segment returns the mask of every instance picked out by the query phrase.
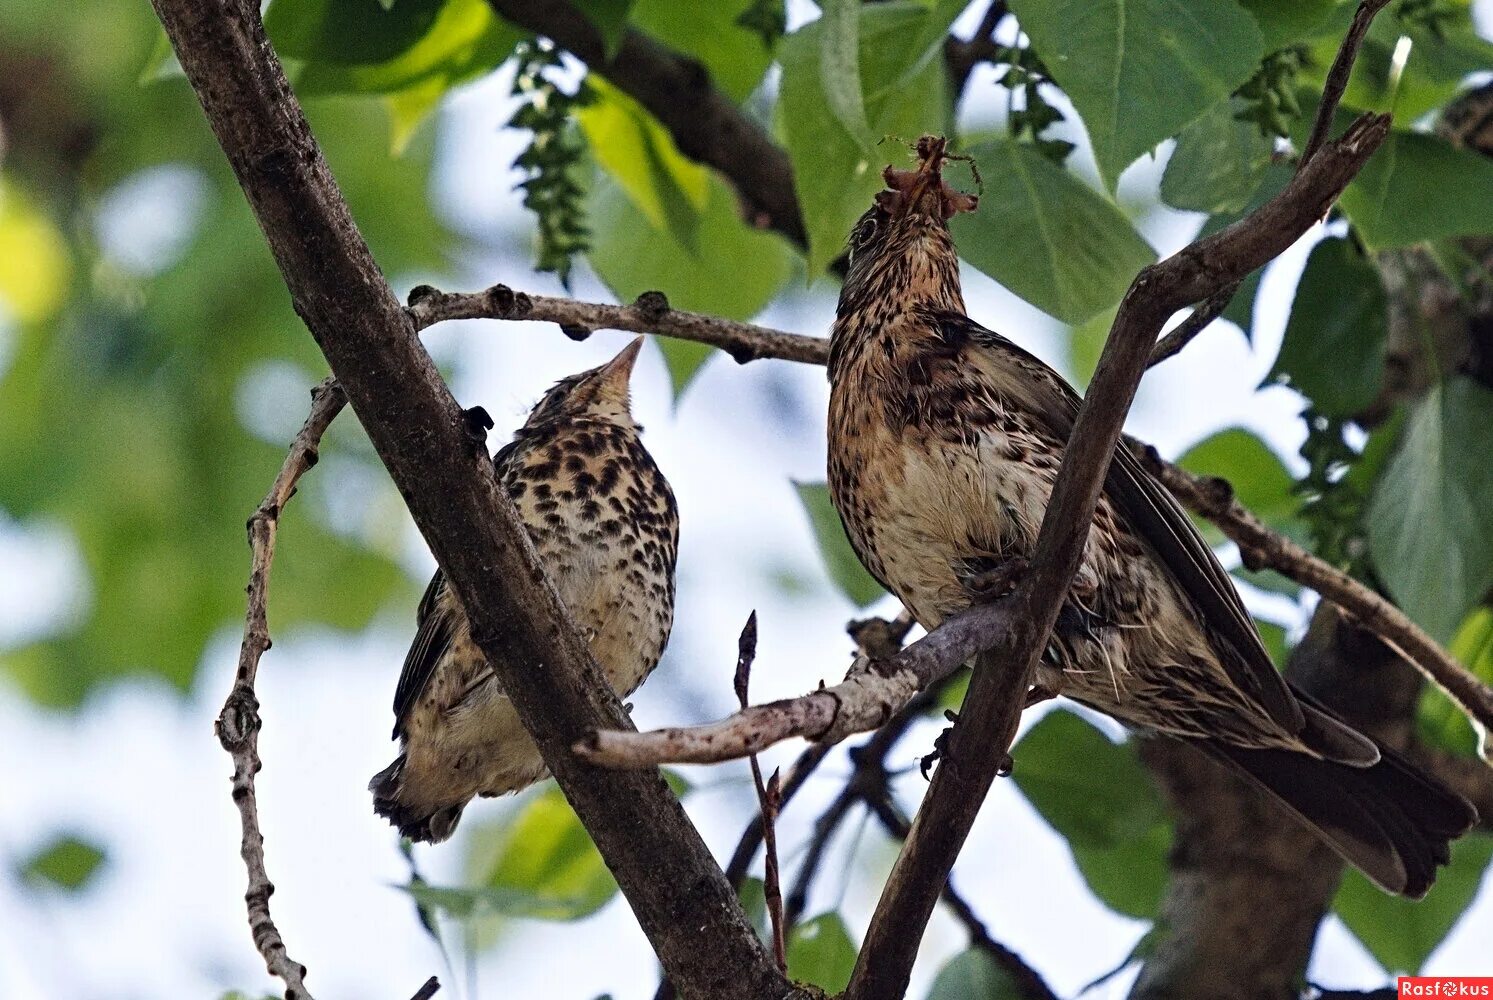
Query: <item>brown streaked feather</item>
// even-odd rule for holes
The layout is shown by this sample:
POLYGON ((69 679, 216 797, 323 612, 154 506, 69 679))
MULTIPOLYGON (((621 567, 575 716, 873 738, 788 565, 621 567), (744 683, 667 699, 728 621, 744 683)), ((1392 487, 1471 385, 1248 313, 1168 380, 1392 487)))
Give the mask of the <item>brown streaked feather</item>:
POLYGON ((396 721, 392 737, 401 737, 407 716, 429 683, 439 663, 449 648, 455 633, 456 620, 451 603, 439 600, 445 588, 444 574, 437 568, 425 591, 417 609, 417 633, 407 654, 396 689, 393 707, 396 721))
MULTIPOLYGON (((1106 478, 1105 491, 1139 538, 1149 546, 1197 608, 1204 623, 1234 655, 1219 657, 1230 678, 1289 733, 1300 733, 1307 724, 1301 706, 1269 656, 1229 576, 1172 495, 1142 467, 1126 445, 1118 448, 1106 478)), ((1055 370, 1012 342, 959 313, 938 312, 931 318, 946 339, 962 345, 971 362, 993 371, 997 379, 1013 362, 1023 370, 1000 380, 1001 389, 1017 397, 1022 409, 1046 423, 1051 435, 1064 442, 1071 434, 1082 399, 1055 370)), ((1362 737, 1339 748, 1345 758, 1371 764, 1378 757, 1371 741, 1362 737)))

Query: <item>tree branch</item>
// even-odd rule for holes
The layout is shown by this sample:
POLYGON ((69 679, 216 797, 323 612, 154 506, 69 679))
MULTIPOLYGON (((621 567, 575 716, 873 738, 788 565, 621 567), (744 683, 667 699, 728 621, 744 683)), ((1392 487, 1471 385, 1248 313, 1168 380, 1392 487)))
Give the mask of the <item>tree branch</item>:
POLYGON ((489 6, 505 20, 551 39, 640 103, 669 131, 682 154, 714 168, 731 181, 745 204, 751 223, 778 231, 801 247, 807 247, 807 237, 795 192, 791 161, 763 127, 712 85, 705 66, 666 47, 638 29, 627 28, 614 57, 608 59, 600 32, 578 8, 566 0, 488 0, 489 6))
POLYGON ((1122 301, 1070 439, 1045 513, 1032 565, 1011 599, 1012 623, 1005 640, 981 655, 958 723, 953 728, 946 753, 878 904, 845 995, 846 1000, 888 1000, 903 996, 932 907, 997 772, 1010 761, 1007 754, 1036 665, 1079 563, 1109 462, 1120 439, 1122 425, 1161 326, 1174 311, 1208 298, 1283 252, 1320 218, 1388 133, 1388 117, 1369 115, 1357 120, 1340 139, 1323 146, 1276 197, 1239 222, 1142 271, 1122 301))
POLYGON ((298 314, 304 319, 469 615, 473 636, 615 877, 662 962, 687 995, 752 1000, 800 995, 771 962, 702 840, 657 772, 603 773, 572 757, 567 748, 592 728, 626 728, 629 718, 602 676, 556 593, 494 471, 484 443, 473 432, 361 238, 264 33, 257 5, 231 0, 154 0, 155 9, 276 258, 298 314))
MULTIPOLYGON (((1406 658, 1451 699, 1484 734, 1493 726, 1493 689, 1456 660, 1388 599, 1312 554, 1282 534, 1270 530, 1255 515, 1238 503, 1229 484, 1223 479, 1200 477, 1161 460, 1154 448, 1137 449, 1143 462, 1183 504, 1218 526, 1222 532, 1238 545, 1244 564, 1251 569, 1272 568, 1314 590, 1350 615, 1406 658)), ((1491 752, 1485 741, 1483 752, 1486 758, 1491 752)))
POLYGON ((289 956, 285 943, 271 915, 269 900, 275 889, 267 873, 256 798, 256 776, 262 767, 258 752, 258 735, 261 725, 255 688, 259 661, 272 644, 267 625, 267 595, 280 515, 302 475, 317 463, 320 438, 345 403, 345 397, 330 377, 312 389, 312 407, 266 497, 248 521, 247 528, 252 557, 244 633, 234 683, 215 725, 216 736, 233 761, 232 796, 241 817, 241 854, 249 877, 245 898, 254 945, 265 960, 267 971, 285 982, 285 1000, 313 1000, 304 983, 307 969, 289 956))

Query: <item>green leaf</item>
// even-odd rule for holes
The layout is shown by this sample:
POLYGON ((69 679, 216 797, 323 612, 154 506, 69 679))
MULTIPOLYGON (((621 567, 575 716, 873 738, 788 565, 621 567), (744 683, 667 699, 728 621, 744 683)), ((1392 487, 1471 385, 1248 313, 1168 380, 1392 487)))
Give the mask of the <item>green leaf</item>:
POLYGON ((1272 145, 1252 122, 1238 120, 1234 114, 1242 104, 1236 98, 1221 102, 1181 131, 1161 182, 1160 191, 1163 201, 1175 208, 1210 213, 1238 212, 1244 208, 1260 185, 1271 162, 1272 145))
POLYGON ((1363 411, 1376 397, 1383 377, 1388 303, 1379 270, 1346 239, 1328 239, 1318 243, 1311 253, 1297 289, 1280 352, 1266 380, 1289 386, 1306 396, 1318 411, 1328 416, 1351 417, 1363 411))
POLYGON ((1290 647, 1287 642, 1287 636, 1286 629, 1278 624, 1255 618, 1254 623, 1264 645, 1277 669, 1283 669, 1290 652, 1290 647))
POLYGON ((859 607, 864 608, 881 597, 885 592, 863 566, 851 547, 838 514, 830 500, 827 484, 794 482, 795 489, 812 526, 821 556, 831 579, 846 597, 859 607))
POLYGON ((629 16, 634 0, 575 0, 576 5, 596 28, 602 37, 604 52, 608 60, 612 59, 616 54, 628 29, 629 16))
MULTIPOLYGON (((1199 233, 1199 238, 1213 235, 1237 221, 1246 213, 1253 210, 1281 191, 1292 175, 1292 169, 1284 164, 1270 164, 1266 169, 1262 181, 1244 207, 1237 211, 1214 214, 1205 223, 1199 233)), ((1263 269, 1257 269, 1248 275, 1223 313, 1222 318, 1237 325, 1248 340, 1252 340, 1253 312, 1263 269)))
POLYGON ((753 6, 754 0, 716 0, 705 5, 693 0, 637 0, 630 17, 633 27, 644 31, 676 50, 701 62, 709 72, 713 83, 735 101, 742 102, 756 89, 772 59, 771 50, 761 44, 759 36, 741 26, 738 19, 753 6))
POLYGON ((106 852, 91 842, 74 835, 56 835, 46 844, 20 864, 18 873, 24 880, 37 884, 43 884, 70 892, 75 892, 85 889, 97 875, 106 859, 106 852))
POLYGON ((820 31, 820 83, 829 109, 848 134, 866 143, 869 130, 860 75, 859 52, 860 0, 821 0, 822 24, 820 31))
MULTIPOLYGON (((794 181, 808 234, 809 276, 816 276, 841 252, 855 220, 870 206, 873 196, 882 186, 880 166, 901 157, 897 145, 866 146, 862 137, 848 132, 830 111, 822 85, 822 22, 817 20, 784 39, 781 49, 782 79, 776 121, 794 166, 794 181)), ((949 110, 947 76, 942 59, 926 59, 919 45, 907 44, 908 38, 922 39, 930 24, 937 24, 946 11, 903 0, 861 6, 859 13, 859 64, 869 135, 915 137, 926 132, 944 132, 949 110)))
POLYGON ((1072 326, 1069 331, 1068 356, 1068 374, 1072 382, 1081 388, 1086 386, 1092 377, 1117 313, 1117 306, 1102 310, 1083 322, 1072 326))
POLYGON ((1084 120, 1104 182, 1112 189, 1124 168, 1232 92, 1253 74, 1265 51, 1263 37, 1253 18, 1232 0, 1015 0, 1010 6, 1055 81, 1062 87, 1084 120))
POLYGON ((1398 450, 1379 479, 1368 513, 1368 539, 1375 567, 1398 604, 1439 641, 1448 641, 1470 608, 1493 586, 1493 464, 1486 459, 1493 447, 1493 392, 1460 375, 1446 380, 1415 405, 1398 450))
MULTIPOLYGON (((1238 501, 1272 527, 1292 534, 1300 502, 1292 492, 1295 481, 1286 466, 1270 447, 1254 433, 1243 428, 1235 427, 1216 432, 1193 446, 1177 460, 1183 468, 1199 475, 1221 477, 1230 482, 1238 501)), ((1211 522, 1201 521, 1200 526, 1207 542, 1214 546, 1224 543, 1225 537, 1211 522)))
POLYGON ((547 920, 575 920, 596 912, 616 895, 618 887, 586 831, 558 788, 551 787, 530 800, 509 822, 478 830, 471 862, 479 884, 471 890, 413 886, 410 891, 420 903, 463 919, 483 912, 547 920))
MULTIPOLYGON (((424 33, 389 58, 348 64, 317 60, 306 65, 296 81, 297 92, 304 97, 351 93, 362 94, 401 94, 420 87, 427 96, 438 83, 442 92, 492 70, 506 59, 524 34, 495 17, 485 0, 447 0, 424 33)), ((394 10, 403 10, 402 2, 394 10)))
POLYGON ((1438 136, 1392 131, 1381 148, 1371 157, 1338 202, 1368 249, 1377 250, 1406 246, 1443 237, 1493 233, 1493 161, 1467 149, 1454 147, 1438 136))
POLYGON ((1015 782, 1031 804, 1066 841, 1075 861, 1095 895, 1116 911, 1145 919, 1154 916, 1167 878, 1166 856, 1170 841, 1170 826, 1165 807, 1129 743, 1116 745, 1095 727, 1069 711, 1057 710, 1048 713, 1022 737, 1013 751, 1015 782))
POLYGON ((1023 298, 1066 323, 1080 323, 1119 301, 1138 271, 1155 259, 1155 253, 1114 205, 1028 145, 1003 140, 970 149, 986 185, 977 210, 951 219, 951 228, 962 257, 1023 298))
MULTIPOLYGON (((1479 750, 1479 738, 1465 714, 1441 691, 1433 685, 1427 685, 1422 693, 1417 711, 1417 732, 1422 741, 1438 748, 1462 754, 1476 754, 1479 750)), ((1480 607, 1473 610, 1459 627, 1446 649, 1484 683, 1493 684, 1493 609, 1480 607)))
POLYGON ((928 1000, 1022 1000, 1024 995, 1003 968, 984 950, 972 947, 951 959, 939 972, 928 995, 928 1000))
POLYGON ((843 991, 848 983, 855 964, 857 949, 842 918, 837 913, 825 913, 794 926, 788 938, 786 952, 789 977, 796 981, 815 985, 834 995, 843 991))
POLYGON ((595 160, 609 173, 655 230, 668 230, 679 244, 696 252, 700 249, 697 241, 701 215, 710 200, 710 174, 705 168, 681 155, 669 133, 637 101, 600 78, 588 82, 597 97, 575 115, 595 160))
POLYGON ((1445 938, 1474 899, 1493 854, 1493 837, 1477 832, 1453 842, 1451 863, 1440 871, 1433 887, 1424 899, 1417 901, 1384 893, 1356 871, 1349 870, 1334 901, 1335 913, 1389 973, 1418 973, 1427 958, 1445 938))
MULTIPOLYGON (((630 302, 645 291, 662 290, 673 307, 747 320, 764 308, 787 282, 793 267, 793 253, 778 235, 748 227, 739 216, 734 195, 721 179, 709 176, 707 200, 699 217, 694 250, 684 245, 668 230, 656 228, 614 181, 602 180, 592 190, 589 215, 594 229, 589 260, 593 269, 619 299, 630 302)), ((713 350, 704 345, 661 339, 677 394, 713 350)))
POLYGON ((1242 6, 1254 17, 1264 36, 1264 49, 1268 53, 1312 36, 1338 5, 1338 0, 1239 0, 1242 6))
POLYGON ((430 31, 447 0, 403 0, 391 9, 374 0, 274 0, 265 16, 265 27, 280 57, 342 66, 381 63, 406 51, 430 31))

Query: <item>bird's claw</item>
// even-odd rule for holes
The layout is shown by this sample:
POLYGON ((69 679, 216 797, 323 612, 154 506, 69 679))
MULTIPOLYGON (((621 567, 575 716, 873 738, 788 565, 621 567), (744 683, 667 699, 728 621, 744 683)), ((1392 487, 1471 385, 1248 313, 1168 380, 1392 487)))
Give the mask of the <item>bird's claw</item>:
MULTIPOLYGON (((953 729, 953 724, 943 730, 934 741, 932 751, 919 760, 920 772, 926 781, 930 779, 930 772, 934 764, 943 758, 947 750, 947 744, 953 729)), ((944 715, 949 723, 957 724, 960 715, 952 710, 945 710, 944 715)))
POLYGON ((1027 570, 1029 563, 1025 557, 1013 556, 1003 560, 995 567, 972 574, 963 580, 963 586, 970 599, 977 602, 990 602, 1006 596, 1013 591, 1017 583, 1027 570))

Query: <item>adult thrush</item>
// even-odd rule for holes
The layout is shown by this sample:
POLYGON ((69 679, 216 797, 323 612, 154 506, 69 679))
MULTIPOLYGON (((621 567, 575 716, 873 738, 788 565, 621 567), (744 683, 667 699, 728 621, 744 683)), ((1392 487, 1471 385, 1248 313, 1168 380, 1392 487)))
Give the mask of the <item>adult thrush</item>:
MULTIPOLYGON (((656 666, 672 625, 678 531, 677 509, 670 486, 643 445, 630 411, 629 377, 644 339, 639 337, 606 365, 562 379, 542 397, 512 441, 493 456, 497 471, 561 597, 588 640, 593 655, 619 696, 633 692, 656 666)), ((414 841, 438 842, 450 837, 466 804, 475 796, 496 796, 522 789, 548 776, 547 767, 470 633, 469 622, 457 596, 438 569, 418 606, 418 632, 405 660, 394 698, 395 735, 402 743, 398 758, 369 782, 376 811, 414 841)))
MULTIPOLYGON (((942 178, 944 140, 924 137, 916 170, 885 169, 887 186, 852 231, 848 273, 840 296, 830 352, 829 481, 831 495, 855 550, 868 569, 929 629, 973 602, 999 595, 1031 555, 1080 399, 1051 367, 966 316, 948 218, 975 208, 975 199, 950 188, 942 178)), ((1062 693, 1144 733, 1176 737, 1237 768, 1318 832, 1340 854, 1388 891, 1420 897, 1448 858, 1449 843, 1477 818, 1470 805, 1397 755, 1339 720, 1277 673, 1229 577, 1168 492, 1123 445, 1111 463, 1082 560, 1038 671, 1036 695, 1062 693)))

